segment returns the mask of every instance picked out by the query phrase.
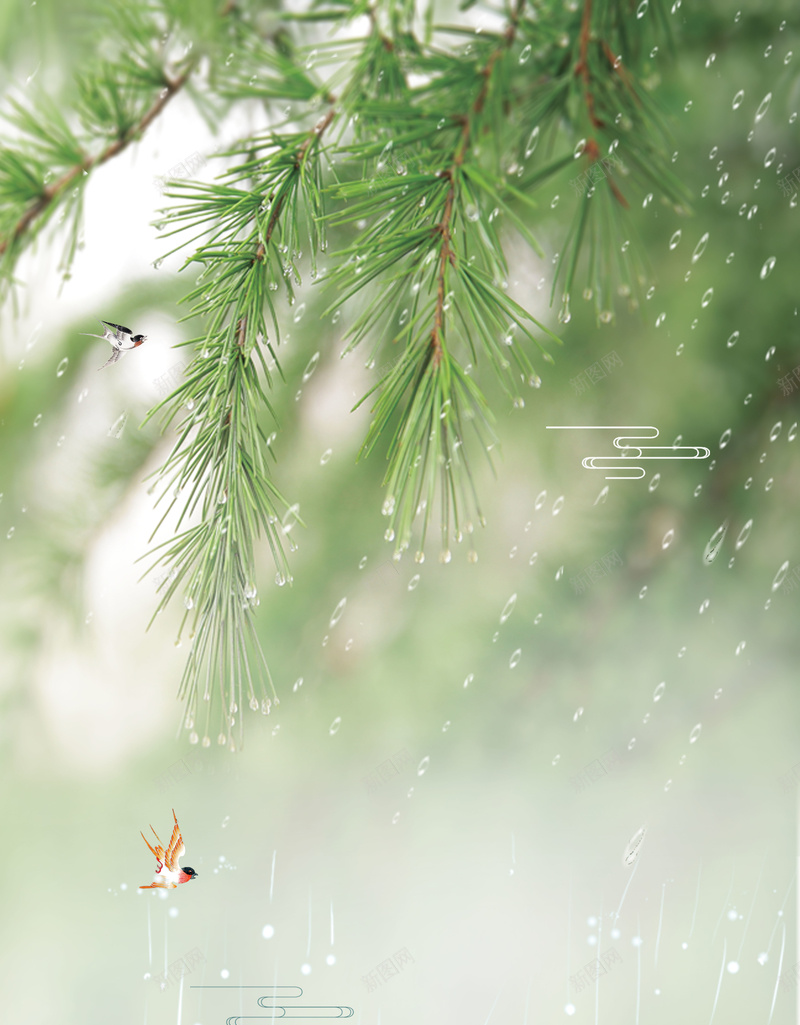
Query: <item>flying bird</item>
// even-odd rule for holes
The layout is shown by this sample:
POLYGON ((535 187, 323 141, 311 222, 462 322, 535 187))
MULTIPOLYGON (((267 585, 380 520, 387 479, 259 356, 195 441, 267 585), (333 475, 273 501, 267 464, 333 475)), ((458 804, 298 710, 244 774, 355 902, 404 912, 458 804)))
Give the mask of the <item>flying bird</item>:
POLYGON ((157 862, 156 871, 159 880, 149 884, 143 884, 138 888, 174 888, 178 885, 189 881, 198 875, 192 867, 181 868, 178 863, 185 852, 185 847, 175 813, 173 808, 174 825, 170 842, 166 850, 152 826, 151 828, 158 842, 155 848, 150 845, 143 833, 141 834, 148 847, 155 857, 157 862))
POLYGON ((99 335, 87 333, 81 333, 85 336, 99 338, 110 343, 113 350, 111 356, 103 366, 97 369, 102 369, 112 363, 116 363, 126 351, 136 348, 147 340, 147 336, 140 334, 134 335, 130 329, 124 326, 100 320, 101 324, 105 325, 103 335, 99 335))

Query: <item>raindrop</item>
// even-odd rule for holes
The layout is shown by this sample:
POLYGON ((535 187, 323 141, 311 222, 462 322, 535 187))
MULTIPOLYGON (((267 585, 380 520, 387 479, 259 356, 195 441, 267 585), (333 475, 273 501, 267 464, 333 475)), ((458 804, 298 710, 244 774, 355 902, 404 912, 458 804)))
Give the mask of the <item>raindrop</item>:
POLYGON ((667 549, 675 538, 675 532, 672 528, 667 531, 662 540, 662 549, 667 549))
POLYGON ((546 490, 539 493, 536 498, 534 506, 535 510, 539 510, 543 505, 545 501, 547 493, 546 490))
POLYGON ((665 690, 666 684, 665 682, 660 682, 657 686, 654 691, 653 696, 653 701, 658 702, 661 698, 665 690))
POLYGON ((776 440, 780 434, 782 425, 782 421, 778 421, 772 428, 770 432, 769 439, 772 443, 776 440))
POLYGON ((704 555, 704 562, 709 565, 714 561, 721 548, 722 543, 727 532, 729 521, 726 519, 722 525, 715 531, 705 548, 704 555))
POLYGON ((512 654, 509 661, 509 667, 512 669, 516 667, 519 663, 521 659, 521 649, 517 648, 512 654))
POLYGON ((463 685, 464 688, 467 688, 472 681, 473 683, 474 677, 474 673, 469 673, 465 678, 463 685))
POLYGON ((533 130, 527 142, 525 150, 525 159, 529 158, 535 150, 538 143, 540 129, 538 125, 533 130))
POLYGON ((605 504, 607 497, 609 493, 609 485, 607 485, 602 488, 594 502, 593 505, 601 504, 605 504))
POLYGON ((530 44, 527 44, 523 49, 520 54, 519 61, 520 64, 524 64, 530 57, 532 48, 530 44))
POLYGON ((331 628, 337 624, 343 613, 348 599, 345 596, 336 606, 329 622, 331 628))
POLYGON ((647 10, 649 5, 649 0, 641 0, 636 10, 636 16, 639 20, 643 17, 647 10))
POLYGON ((740 107, 745 95, 744 90, 739 90, 735 95, 732 102, 732 109, 735 110, 740 107))
POLYGON ((506 622, 514 610, 517 598, 517 594, 513 593, 506 603, 500 615, 500 623, 502 624, 506 622))
POLYGON ((775 158, 777 152, 775 147, 772 147, 765 156, 764 161, 764 168, 770 167, 773 162, 775 158))
POLYGON ((740 641, 735 650, 735 656, 739 656, 746 647, 746 641, 740 641))
POLYGON ((702 235, 693 252, 691 259, 692 264, 696 263, 703 254, 707 245, 709 239, 710 233, 707 232, 702 235))
POLYGON ((729 348, 733 347, 736 343, 740 335, 739 331, 734 331, 727 340, 726 344, 729 348))
POLYGON ((647 585, 644 585, 640 591, 639 594, 639 598, 640 600, 644 598, 647 592, 647 585))
POLYGON ((770 103, 772 96, 771 92, 768 92, 759 105, 755 115, 755 119, 756 123, 762 119, 766 113, 770 103))
POLYGON ((635 861, 638 856, 646 830, 643 825, 634 835, 631 839, 625 850, 623 857, 623 864, 630 865, 635 861))
POLYGON ((430 757, 426 755, 421 760, 418 765, 417 770, 417 775, 420 776, 424 775, 428 768, 430 763, 430 757))
POLYGON ((713 287, 710 287, 704 294, 701 300, 701 307, 706 308, 709 304, 713 296, 713 287))
POLYGON ((565 499, 563 495, 558 497, 554 503, 552 511, 552 515, 557 516, 563 507, 565 499))
POLYGON ((699 613, 702 614, 707 610, 710 605, 710 599, 705 599, 701 604, 699 609, 699 613))
POLYGON ((751 517, 745 524, 736 540, 735 546, 736 552, 745 544, 749 537, 753 524, 753 520, 751 517))
POLYGON ((341 717, 337 716, 330 725, 329 730, 329 734, 333 735, 337 733, 340 727, 341 723, 341 717))
POLYGON ((579 718, 583 715, 584 709, 581 705, 576 711, 573 716, 573 722, 577 722, 579 718))
POLYGON ((306 382, 313 374, 318 364, 320 357, 320 353, 316 352, 309 361, 303 373, 303 382, 306 382))
POLYGON ((680 241, 682 233, 680 229, 677 229, 671 237, 669 241, 669 249, 673 250, 676 248, 680 241))
POLYGON ((529 559, 529 566, 533 566, 536 561, 538 556, 538 552, 533 552, 529 559))
POLYGON ((412 591, 416 588, 420 581, 420 574, 415 574, 410 580, 408 584, 408 590, 412 591))
POLYGON ((780 567, 774 578, 770 589, 774 592, 781 586, 788 572, 789 566, 789 562, 785 561, 780 567))
POLYGON ((760 277, 762 281, 767 278, 773 270, 776 263, 776 256, 771 256, 764 263, 760 271, 760 277))
POLYGON ((692 728, 689 738, 689 743, 695 743, 699 736, 701 732, 701 724, 699 723, 692 728))
POLYGON ((320 459, 320 465, 324 465, 328 463, 332 455, 332 449, 327 449, 322 455, 320 459))
POLYGON ((648 489, 651 493, 655 491, 659 484, 661 479, 660 473, 656 473, 651 480, 648 485, 648 489))
POLYGON ((295 323, 299 322, 302 318, 305 312, 306 308, 306 303, 302 302, 298 306, 293 319, 295 323))

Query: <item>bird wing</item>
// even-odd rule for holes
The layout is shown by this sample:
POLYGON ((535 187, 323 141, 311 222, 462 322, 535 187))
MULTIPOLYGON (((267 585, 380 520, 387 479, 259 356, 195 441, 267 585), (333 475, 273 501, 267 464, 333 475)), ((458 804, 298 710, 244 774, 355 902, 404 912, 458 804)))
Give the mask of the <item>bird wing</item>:
MULTIPOLYGON (((159 865, 163 866, 165 859, 165 853, 160 841, 155 848, 151 845, 142 832, 141 834, 146 844, 156 859, 159 865)), ((157 840, 159 839, 153 830, 157 840)))
POLYGON ((167 849, 165 857, 165 865, 172 871, 178 871, 178 862, 185 852, 185 847, 175 813, 173 808, 174 826, 170 842, 167 849))
POLYGON ((125 336, 132 337, 132 331, 125 326, 103 321, 100 322, 109 327, 114 328, 116 332, 116 338, 119 343, 121 343, 125 340, 125 336))
POLYGON ((98 370, 102 370, 110 364, 115 363, 120 359, 123 353, 123 348, 114 348, 110 357, 98 370))

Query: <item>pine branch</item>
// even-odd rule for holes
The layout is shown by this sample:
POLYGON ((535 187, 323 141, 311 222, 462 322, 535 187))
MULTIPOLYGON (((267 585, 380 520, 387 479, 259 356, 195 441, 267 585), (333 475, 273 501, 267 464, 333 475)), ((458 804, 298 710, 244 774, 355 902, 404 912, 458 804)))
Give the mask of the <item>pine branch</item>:
POLYGON ((164 75, 164 87, 159 96, 134 127, 94 156, 88 156, 70 169, 51 185, 44 186, 38 199, 32 203, 19 220, 8 237, 0 239, 0 257, 4 254, 10 246, 16 244, 42 213, 65 192, 75 179, 82 175, 87 175, 91 170, 104 164, 124 151, 132 142, 137 141, 153 121, 158 117, 169 102, 184 86, 193 71, 193 66, 174 80, 164 75))
POLYGON ((177 531, 191 514, 199 511, 200 521, 151 551, 156 557, 148 572, 161 565, 169 574, 158 612, 182 589, 192 629, 192 644, 181 684, 191 741, 199 740, 194 725, 206 702, 204 744, 209 736, 214 674, 221 698, 218 740, 233 748, 237 709, 245 704, 266 714, 279 701, 253 627, 252 610, 257 604, 253 550, 262 531, 268 540, 281 583, 290 580, 278 510, 290 507, 271 480, 263 455, 265 438, 258 421, 259 409, 272 410, 258 378, 257 359, 269 386, 271 375, 264 348, 281 371, 264 319, 264 304, 270 309, 277 339, 278 320, 269 289, 285 276, 281 256, 295 247, 299 196, 314 209, 314 186, 320 142, 337 115, 332 105, 308 133, 263 140, 272 151, 266 159, 254 157, 263 141, 248 139, 237 147, 250 158, 227 172, 230 186, 177 186, 173 193, 191 200, 187 205, 168 211, 166 224, 194 224, 198 202, 206 212, 205 232, 214 234, 185 261, 204 264, 203 281, 187 298, 196 313, 212 314, 202 351, 190 364, 183 384, 147 416, 165 410, 164 427, 180 417, 182 408, 199 411, 180 420, 178 440, 156 479, 174 493, 161 520, 181 501, 177 531), (233 184, 251 176, 257 167, 261 180, 257 192, 234 189, 233 184))
POLYGON ((255 629, 255 550, 261 538, 267 539, 280 583, 290 579, 281 515, 288 507, 270 474, 271 438, 261 420, 272 413, 268 393, 283 371, 277 356, 283 312, 278 298, 292 305, 307 259, 313 278, 330 230, 339 252, 326 280, 335 293, 328 308, 352 311, 348 350, 370 339, 370 367, 382 345, 391 343, 393 360, 369 393, 373 417, 361 453, 387 444, 385 515, 398 559, 416 536, 421 562, 430 518, 440 504, 442 561, 482 517, 472 463, 476 451, 491 459, 493 414, 479 384, 489 367, 515 408, 524 405, 519 386, 540 387, 530 352, 552 362, 543 342, 557 337, 507 294, 509 273, 503 246, 510 230, 543 256, 533 230, 537 191, 558 181, 579 159, 584 185, 555 270, 564 295, 563 321, 584 254, 599 320, 612 319, 614 285, 633 301, 644 271, 626 240, 634 236, 632 189, 649 188, 686 207, 682 185, 671 171, 665 121, 647 88, 640 56, 646 37, 668 25, 657 0, 651 0, 652 24, 637 18, 628 0, 586 0, 582 9, 512 0, 503 30, 477 34, 467 25, 434 26, 429 4, 422 34, 412 0, 336 0, 259 20, 247 0, 226 0, 220 14, 198 22, 198 56, 174 66, 165 58, 164 23, 186 34, 191 8, 159 0, 140 10, 112 0, 110 18, 123 58, 99 61, 81 80, 76 131, 57 107, 13 108, 26 140, 15 149, 0 147, 0 256, 7 278, 18 253, 73 196, 75 184, 139 138, 180 88, 213 125, 227 104, 260 102, 270 129, 240 140, 221 156, 227 167, 212 184, 173 183, 160 228, 198 278, 183 302, 204 324, 183 383, 150 413, 175 431, 173 447, 156 476, 162 520, 174 513, 174 533, 148 553, 164 571, 157 612, 182 594, 192 644, 181 684, 191 741, 210 745, 214 715, 219 718, 218 742, 234 747, 242 738, 240 708, 269 710, 277 698, 255 629), (351 25, 363 15, 364 35, 353 35, 351 25))

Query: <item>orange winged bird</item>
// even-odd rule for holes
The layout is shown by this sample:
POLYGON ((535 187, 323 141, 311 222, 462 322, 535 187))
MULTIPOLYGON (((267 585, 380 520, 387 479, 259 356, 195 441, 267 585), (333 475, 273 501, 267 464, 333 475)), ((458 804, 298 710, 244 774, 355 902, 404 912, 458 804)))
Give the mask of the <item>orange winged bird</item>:
POLYGON ((174 825, 170 842, 165 852, 163 844, 152 826, 151 828, 158 842, 156 848, 150 845, 143 833, 140 833, 148 847, 155 857, 157 862, 156 871, 159 880, 148 884, 143 884, 138 888, 174 888, 178 885, 189 881, 198 875, 192 867, 181 868, 178 863, 185 852, 185 847, 176 816, 173 808, 174 825))

